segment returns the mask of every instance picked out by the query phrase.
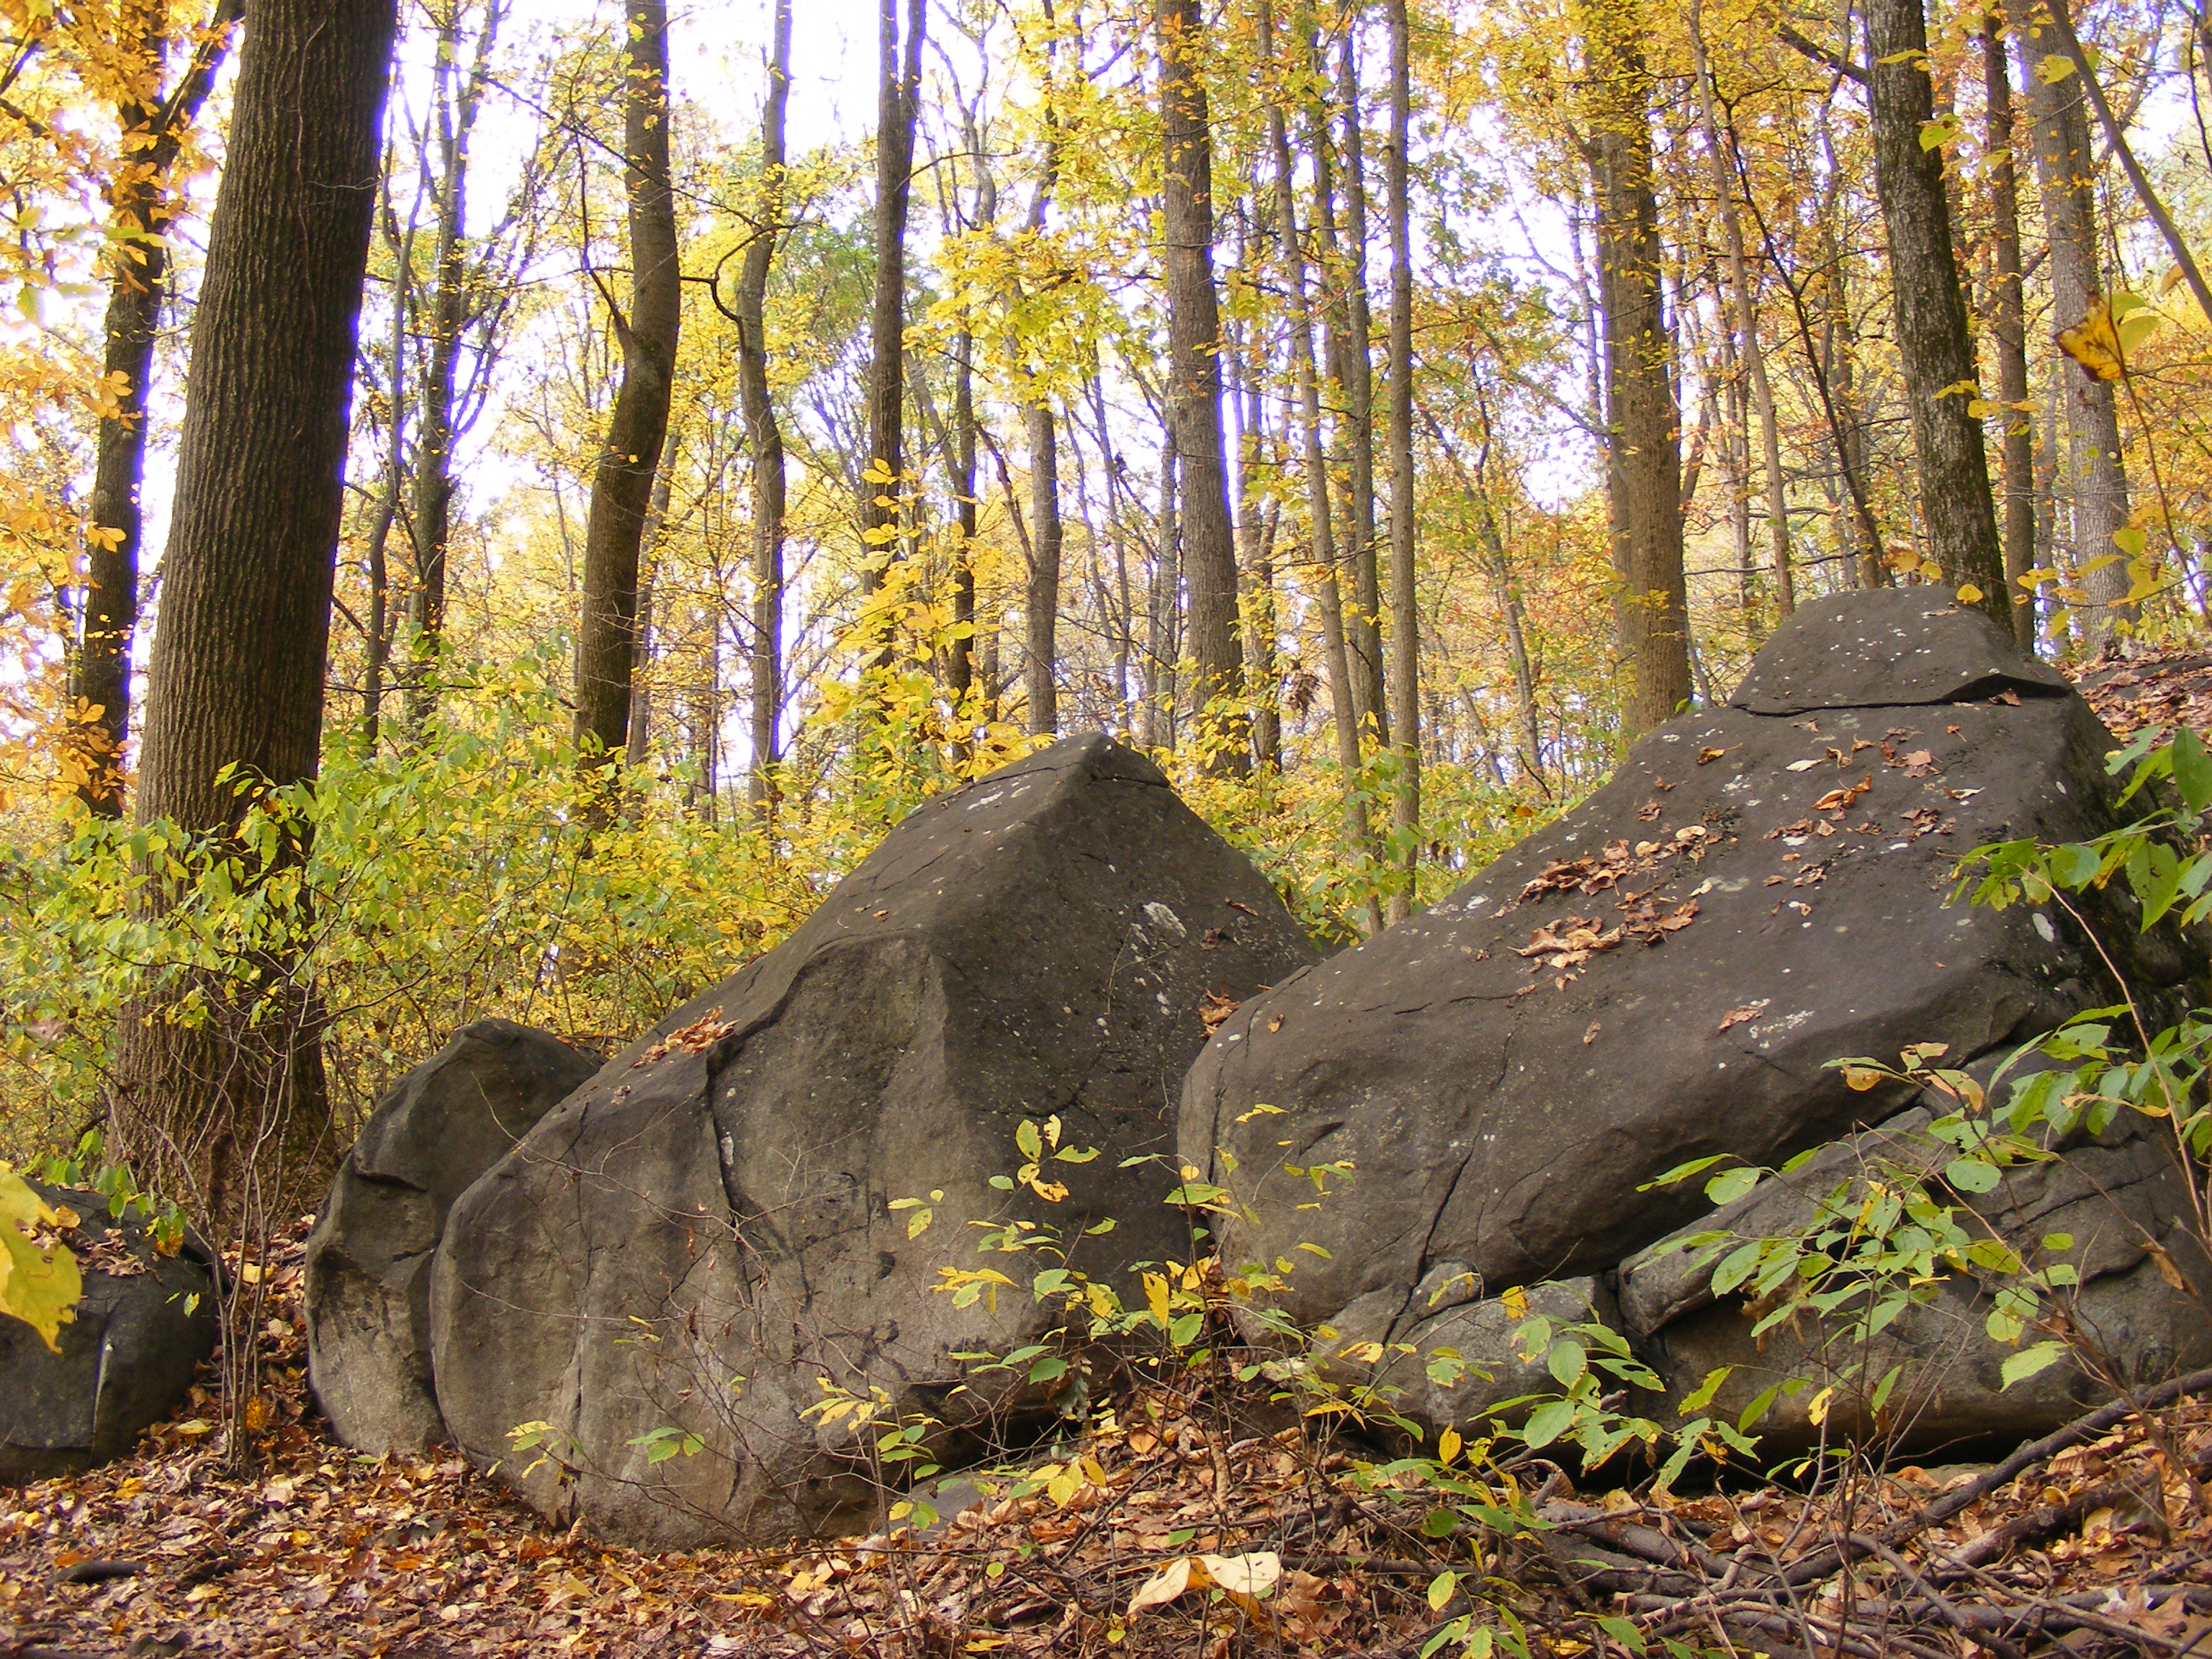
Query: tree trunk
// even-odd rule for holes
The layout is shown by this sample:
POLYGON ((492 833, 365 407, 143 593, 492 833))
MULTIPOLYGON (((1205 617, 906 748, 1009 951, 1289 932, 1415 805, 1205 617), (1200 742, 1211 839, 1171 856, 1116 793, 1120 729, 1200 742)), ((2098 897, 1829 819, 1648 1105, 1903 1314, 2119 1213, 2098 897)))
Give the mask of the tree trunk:
POLYGON ((1412 288, 1408 178, 1410 146, 1410 33, 1406 0, 1385 0, 1389 43, 1389 136, 1385 161, 1387 228, 1391 264, 1387 352, 1391 599, 1388 699, 1398 766, 1392 812, 1393 833, 1405 847, 1408 889, 1390 899, 1387 916, 1395 923, 1410 914, 1419 848, 1420 797, 1419 637, 1413 408, 1412 288))
POLYGON ((659 557, 658 544, 667 515, 672 491, 672 476, 680 445, 680 432, 672 424, 665 436, 655 472, 648 511, 641 535, 641 574, 631 670, 629 715, 626 747, 626 763, 634 767, 644 762, 650 734, 653 696, 651 670, 653 658, 654 594, 659 557))
MULTIPOLYGON (((1281 729, 1276 658, 1278 617, 1271 548, 1264 536, 1255 482, 1260 466, 1264 421, 1258 364, 1250 358, 1242 331, 1233 321, 1229 326, 1227 396, 1238 461, 1236 528, 1240 568, 1243 572, 1243 604, 1249 686, 1253 705, 1252 746, 1255 766, 1263 769, 1279 768, 1281 729)), ((1247 246, 1240 246, 1239 268, 1249 270, 1256 255, 1247 246)))
POLYGON ((1704 137, 1722 221, 1731 285, 1735 293, 1741 355, 1753 406, 1759 418, 1767 501, 1769 537, 1779 612, 1785 618, 1793 613, 1796 604, 1785 482, 1781 471, 1778 416, 1758 327, 1757 307, 1751 285, 1736 197, 1736 176, 1722 144, 1712 76, 1701 34, 1701 8, 1698 0, 1691 0, 1690 33, 1704 137))
POLYGON ((1056 686, 1056 629, 1063 534, 1059 498, 1056 423, 1049 404, 1042 395, 1025 410, 1030 455, 1032 554, 1025 598, 1025 690, 1028 700, 1028 730, 1031 735, 1049 735, 1058 730, 1056 686))
POLYGON ((668 424, 680 318, 680 276, 669 158, 666 0, 625 0, 628 25, 624 126, 625 184, 633 274, 630 316, 614 318, 623 359, 623 380, 595 474, 586 532, 576 692, 575 737, 585 764, 600 764, 626 752, 640 552, 657 463, 668 424))
POLYGON ((1146 664, 1144 741, 1149 748, 1173 747, 1176 740, 1176 703, 1178 691, 1176 623, 1180 604, 1181 535, 1178 510, 1178 457, 1172 410, 1163 410, 1163 432, 1158 463, 1158 495, 1156 521, 1157 549, 1149 608, 1146 664))
POLYGON ((443 0, 447 10, 437 19, 434 102, 438 169, 432 193, 436 207, 435 239, 419 420, 412 526, 416 582, 409 604, 410 632, 407 720, 410 733, 419 734, 435 701, 434 684, 444 623, 452 498, 455 489, 451 465, 455 429, 455 376, 462 333, 471 313, 471 281, 465 251, 465 204, 469 146, 489 70, 489 60, 503 13, 500 0, 489 3, 471 71, 457 89, 455 86, 463 0, 443 0))
MULTIPOLYGON (((2048 33, 2037 43, 2030 0, 2009 0, 2012 28, 2021 55, 2048 243, 2048 270, 2054 331, 2075 328, 2103 299, 2095 194, 2095 167, 2080 74, 2048 84, 2035 71, 2039 59, 2056 46, 2048 33)), ((2072 507, 2076 559, 2082 565, 2107 562, 2082 572, 2079 580, 2090 601, 2083 614, 2085 630, 2093 646, 2104 640, 2116 622, 2133 622, 2137 609, 2124 603, 2132 586, 2127 559, 2114 548, 2112 534, 2127 525, 2130 506, 2113 383, 2070 370, 2063 360, 2056 364, 2069 435, 2069 457, 2058 477, 2058 492, 2072 507)))
MULTIPOLYGON (((112 222, 120 248, 109 284, 103 369, 121 382, 114 413, 100 420, 89 519, 98 533, 87 536, 82 605, 70 669, 70 698, 98 712, 70 734, 75 794, 95 814, 119 818, 125 804, 124 762, 130 723, 131 651, 138 616, 147 410, 160 309, 171 269, 166 233, 175 211, 170 175, 185 135, 210 90, 242 0, 219 0, 209 33, 173 91, 146 101, 126 100, 115 111, 125 158, 109 191, 112 222)), ((164 41, 159 9, 145 14, 147 27, 134 48, 158 74, 164 41)))
POLYGON ((1653 80, 1643 54, 1632 0, 1578 0, 1577 9, 1592 83, 1589 150, 1597 203, 1601 303, 1604 314, 1609 441, 1616 489, 1616 562, 1625 580, 1620 617, 1623 648, 1633 684, 1622 708, 1625 732, 1633 737, 1675 715, 1692 698, 1680 501, 1680 432, 1663 307, 1650 120, 1653 80))
MULTIPOLYGON (((1335 746, 1344 794, 1342 836, 1346 857, 1356 864, 1370 855, 1369 828, 1359 776, 1362 763, 1359 721, 1334 546, 1305 258, 1297 222, 1294 165, 1279 98, 1268 101, 1268 131, 1276 167, 1275 216, 1284 286, 1289 302, 1290 341, 1303 453, 1310 555, 1309 569, 1321 617, 1335 746)), ((1264 74, 1275 68, 1270 0, 1261 0, 1258 10, 1258 48, 1264 74)), ((1361 931, 1370 935, 1381 929, 1381 914, 1371 898, 1361 906, 1361 931)), ((1326 202, 1316 200, 1316 218, 1327 211, 1326 202)))
MULTIPOLYGON (((1356 58, 1357 29, 1346 30, 1335 89, 1343 120, 1344 234, 1340 246, 1335 232, 1328 172, 1333 141, 1330 119, 1317 98, 1310 107, 1317 195, 1324 205, 1316 225, 1323 231, 1322 254, 1336 295, 1329 307, 1332 367, 1342 402, 1336 428, 1345 481, 1346 547, 1343 555, 1353 594, 1347 641, 1353 663, 1355 703, 1379 745, 1389 745, 1389 720, 1376 525, 1372 369, 1372 319, 1367 292, 1368 211, 1356 58)), ((1314 53, 1316 86, 1327 82, 1327 59, 1317 46, 1314 53)))
POLYGON ((738 332, 738 391, 752 469, 753 512, 751 559, 750 747, 748 788, 750 807, 763 817, 773 812, 780 743, 786 479, 783 441, 768 380, 764 328, 766 288, 785 213, 786 122, 789 93, 793 0, 776 0, 762 126, 762 182, 749 242, 741 265, 734 313, 738 332))
POLYGON ((2033 442, 2025 336, 2022 252, 2018 209, 2011 87, 1998 15, 1985 12, 1980 32, 1985 82, 1986 137, 1996 273, 1991 295, 1990 331, 1996 346, 2003 434, 2002 450, 2004 502, 2002 526, 2006 599, 2018 645, 2031 654, 2036 648, 2035 606, 2024 579, 2034 562, 2033 442))
MULTIPOLYGON (((869 458, 859 490, 863 550, 862 592, 872 596, 884 587, 889 566, 897 559, 904 487, 902 430, 904 393, 905 242, 911 191, 921 55, 926 27, 927 0, 910 0, 902 50, 896 0, 878 0, 879 90, 873 235, 875 279, 871 315, 871 356, 866 380, 869 458)), ((868 665, 880 670, 890 664, 889 628, 881 620, 869 625, 877 642, 868 665)))
POLYGON ((1237 580, 1224 454, 1219 354, 1221 333, 1212 262, 1212 143, 1207 99, 1198 69, 1203 33, 1200 0, 1154 0, 1164 144, 1164 274, 1170 353, 1169 398, 1176 441, 1182 569, 1188 584, 1188 644, 1195 674, 1192 692, 1209 770, 1242 772, 1248 762, 1243 721, 1234 706, 1243 694, 1243 659, 1237 626, 1237 580))
POLYGON ((391 331, 388 342, 390 443, 376 515, 366 547, 369 602, 364 642, 362 738, 364 750, 373 755, 379 742, 392 628, 387 550, 406 480, 405 432, 408 380, 406 343, 411 284, 411 258, 417 226, 413 210, 404 236, 399 231, 389 197, 392 157, 388 150, 382 171, 386 240, 393 258, 391 331))
POLYGON ((1954 258, 1942 150, 1923 147, 1920 137, 1934 111, 1922 0, 1869 0, 1866 10, 1876 180, 1890 257, 1897 345, 1908 398, 1929 551, 1947 581, 1978 589, 1978 604, 2009 633, 2012 623, 1979 419, 1967 411, 1978 376, 1964 295, 1954 258))
POLYGON ((948 647, 947 682, 956 709, 964 703, 974 681, 973 629, 975 617, 975 541, 978 528, 975 489, 975 421, 973 394, 973 338, 963 327, 954 340, 955 381, 951 417, 951 448, 955 519, 957 538, 955 558, 952 618, 957 629, 948 647))
MULTIPOLYGON (((396 20, 396 0, 258 0, 245 40, 193 332, 159 621, 152 651, 137 817, 217 833, 235 829, 255 800, 224 769, 275 787, 314 779, 318 768, 356 329, 377 185, 380 116, 396 20)), ((198 1026, 165 1021, 172 987, 125 1020, 116 1076, 117 1147, 149 1187, 196 1199, 210 1219, 297 1200, 271 1184, 286 1170, 313 1176, 333 1155, 314 1001, 285 953, 246 966, 250 988, 266 999, 264 1019, 241 1030, 220 1001, 216 1018, 198 1026)), ((144 900, 157 915, 167 896, 156 883, 144 900)))

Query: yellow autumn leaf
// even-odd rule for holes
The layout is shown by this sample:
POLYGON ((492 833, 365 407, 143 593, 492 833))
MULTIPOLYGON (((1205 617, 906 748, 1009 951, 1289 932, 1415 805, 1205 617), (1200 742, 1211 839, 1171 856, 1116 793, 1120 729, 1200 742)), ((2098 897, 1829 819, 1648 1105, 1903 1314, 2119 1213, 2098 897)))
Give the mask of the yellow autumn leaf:
POLYGON ((2120 339, 2106 301, 2100 295, 2091 301, 2088 313, 2081 324, 2061 331, 2057 337, 2060 347, 2094 379, 2107 381, 2119 380, 2124 372, 2120 339))
POLYGON ((31 1324, 51 1351, 59 1353, 58 1328, 73 1321, 75 1306, 82 1294, 82 1277, 73 1252, 58 1242, 42 1251, 33 1237, 39 1227, 59 1225, 58 1215, 23 1179, 11 1171, 0 1171, 0 1312, 31 1324))
POLYGON ((1448 1465, 1455 1459, 1462 1447, 1462 1439, 1455 1427, 1448 1425, 1440 1435, 1437 1444, 1437 1462, 1448 1465))
POLYGON ((1501 1299, 1504 1310, 1510 1318, 1518 1321, 1528 1317, 1529 1305, 1526 1291, 1522 1287, 1516 1286, 1504 1292, 1501 1299))

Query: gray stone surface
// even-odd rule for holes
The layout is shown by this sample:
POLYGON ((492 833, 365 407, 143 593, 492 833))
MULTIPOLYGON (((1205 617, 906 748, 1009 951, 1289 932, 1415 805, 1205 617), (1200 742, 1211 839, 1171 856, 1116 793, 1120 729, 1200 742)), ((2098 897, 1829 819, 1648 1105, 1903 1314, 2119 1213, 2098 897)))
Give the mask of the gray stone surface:
POLYGON ((1075 1245, 1073 1264, 1127 1289, 1129 1261, 1192 1252, 1179 1215, 1163 1206, 1173 1161, 1117 1169, 1124 1157, 1172 1152, 1175 1094, 1205 1035, 1200 1012, 1209 997, 1246 998, 1316 957, 1261 874, 1184 806, 1152 763, 1097 735, 1070 739, 916 810, 782 945, 672 1015, 557 1109, 454 1206, 435 1267, 432 1317, 440 1406, 456 1441, 544 1513, 611 1537, 665 1547, 873 1523, 850 1427, 802 1415, 830 1383, 941 1421, 949 1449, 1021 1406, 950 1355, 1011 1349, 1060 1318, 1016 1288, 961 1310, 937 1290, 941 1266, 999 1268, 1024 1285, 1042 1259, 979 1253, 971 1219, 1000 1217, 1057 1225, 1075 1245), (1043 1166, 1071 1191, 1058 1205, 988 1184, 1018 1164, 1017 1127, 1056 1115, 1065 1147, 1103 1149, 1096 1161, 1043 1166), (653 1462, 645 1440, 663 1428, 696 1436, 698 1450, 653 1462), (892 1201, 934 1193, 934 1225, 916 1239, 892 1201), (511 1453, 511 1429, 546 1423, 556 1458, 511 1453), (1115 1230, 1079 1240, 1084 1227, 1110 1216, 1115 1230))
POLYGON ((210 1264, 194 1243, 173 1258, 158 1255, 137 1219, 111 1220, 106 1200, 96 1193, 58 1188, 31 1182, 51 1206, 69 1207, 81 1218, 69 1241, 78 1257, 84 1290, 72 1321, 60 1328, 57 1355, 26 1322, 0 1316, 0 1486, 72 1475, 128 1452, 144 1427, 163 1418, 185 1397, 199 1363, 211 1352, 218 1332, 210 1264), (112 1252, 135 1261, 143 1271, 126 1274, 100 1271, 89 1265, 96 1255, 112 1252))
MULTIPOLYGON (((1670 1408, 1721 1365, 1735 1368, 1711 1402, 1715 1413, 1735 1417, 1771 1383, 1804 1383, 1777 1401, 1759 1428, 1765 1455, 1780 1455, 1818 1439, 1809 1411, 1822 1389, 1834 1388, 1826 1429, 1832 1439, 1880 1427, 1920 1448, 1984 1436, 2025 1439, 2050 1431, 2110 1396, 2107 1377, 2146 1383, 2212 1364, 2212 1323, 2195 1296, 2168 1284, 2146 1245, 2154 1241, 2191 1285, 2212 1285, 2212 1271, 2191 1234, 2186 1184, 2165 1126, 2127 1113, 2101 1140, 2069 1147, 2056 1161, 2017 1168, 2002 1188, 1972 1203, 1984 1221, 2025 1257, 2073 1264, 2081 1282, 2058 1293, 2054 1304, 2100 1364, 2068 1360, 2005 1389, 2001 1368, 2014 1349, 1989 1337, 1985 1323, 2003 1279, 1991 1274, 1953 1277, 1932 1303, 1912 1310, 1863 1348, 1849 1341, 1846 1328, 1806 1318, 1753 1337, 1754 1317, 1736 1297, 1694 1303, 1647 1339, 1644 1346, 1668 1382, 1670 1408), (1893 1365, 1904 1368, 1878 1423, 1868 1408, 1873 1391, 1893 1365), (2071 1237, 2067 1249, 2035 1252, 2053 1234, 2071 1237)), ((1789 1220, 1784 1203, 1770 1199, 1765 1209, 1737 1217, 1738 1231, 1756 1237, 1768 1222, 1789 1220)), ((1909 1167, 1928 1167, 1936 1160, 1907 1152, 1909 1167)), ((1875 1151, 1863 1145, 1849 1153, 1855 1164, 1875 1151)))
POLYGON ((552 1105, 593 1076, 601 1062, 540 1031, 501 1019, 485 1019, 463 1028, 441 1052, 408 1072, 380 1100, 339 1170, 308 1244, 305 1282, 310 1382, 316 1398, 343 1443, 372 1453, 419 1450, 446 1439, 434 1395, 428 1328, 430 1265, 450 1208, 461 1192, 506 1154, 552 1105))
MULTIPOLYGON (((1704 1209, 1698 1186, 1638 1191, 1671 1166, 1716 1152, 1770 1166, 1911 1106, 1908 1086, 1853 1092, 1826 1061, 1942 1042, 1956 1064, 2014 1044, 2113 995, 2096 952, 2056 907, 1945 908, 1958 858, 1979 843, 2013 836, 2079 840, 2115 823, 2107 734, 2078 696, 2028 695, 2041 671, 1997 649, 1972 616, 1907 617, 1899 594, 1881 592, 1808 605, 1759 653, 1750 684, 1792 663, 1828 661, 1827 634, 1880 641, 1889 666, 1870 682, 1923 698, 2010 676, 1999 701, 1830 708, 1788 718, 1732 708, 1677 720, 1639 741, 1607 786, 1432 908, 1279 985, 1227 1020, 1191 1070, 1179 1123, 1182 1156, 1232 1185, 1258 1218, 1227 1226, 1224 1259, 1298 1261, 1284 1308, 1303 1323, 1328 1321, 1369 1294, 1402 1297, 1440 1261, 1466 1262, 1488 1291, 1610 1267, 1704 1209), (1305 1170, 1340 1160, 1356 1173, 1316 1207, 1305 1170), (1326 1262, 1292 1255, 1307 1240, 1331 1253, 1326 1262)), ((2126 896, 2107 889, 2088 914, 2155 1012, 2203 960, 2168 928, 2141 935, 2126 896)), ((1805 696, 1838 695, 1809 668, 1785 677, 1805 696)))
POLYGON ((1836 594, 1813 600, 1759 654, 1730 703, 1752 714, 1785 715, 1826 708, 1914 706, 1980 700, 2012 690, 2021 696, 2070 696, 2072 686, 2054 667, 2021 655, 1993 621, 1979 609, 1958 605, 1942 588, 1905 586, 1876 592, 1836 594))

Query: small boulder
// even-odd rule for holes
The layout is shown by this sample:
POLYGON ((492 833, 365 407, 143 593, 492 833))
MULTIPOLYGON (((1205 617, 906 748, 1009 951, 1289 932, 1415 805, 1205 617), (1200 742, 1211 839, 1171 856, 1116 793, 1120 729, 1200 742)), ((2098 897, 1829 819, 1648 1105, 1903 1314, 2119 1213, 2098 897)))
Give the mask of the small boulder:
POLYGON ((369 1453, 420 1450, 446 1439, 435 1398, 428 1327, 430 1264, 453 1200, 517 1143, 550 1108, 593 1076, 600 1062, 545 1033, 502 1019, 484 1019, 461 1029, 444 1048, 406 1073, 380 1098, 339 1170, 307 1247, 305 1282, 310 1383, 341 1443, 369 1453))
MULTIPOLYGON (((1912 1104, 1908 1085, 1854 1092, 1828 1061, 1933 1041, 1962 1064, 2114 1000, 2102 957, 2061 907, 1947 905, 1960 855, 2009 836, 2080 841, 2122 821, 2103 759, 2114 744, 2085 704, 1972 613, 1917 587, 1838 597, 1802 608, 1758 655, 1737 706, 1680 718, 1639 740, 1604 787, 1430 909, 1276 986, 1225 1021, 1192 1069, 1182 1099, 1181 1156, 1236 1192, 1256 1218, 1226 1224, 1224 1261, 1298 1261, 1281 1308, 1302 1325, 1327 1322, 1370 1293, 1404 1297, 1439 1261, 1465 1262, 1483 1293, 1605 1269, 1687 1220, 1700 1206, 1696 1187, 1638 1190, 1675 1164, 1718 1152, 1771 1166, 1912 1104), (1352 1176, 1316 1204, 1311 1182, 1345 1164, 1352 1176), (1329 1252, 1310 1263, 1292 1254, 1304 1242, 1329 1252)), ((2116 886, 2086 898, 2101 940, 2155 1012, 2203 963, 2171 927, 2140 933, 2132 901, 2116 886)))
POLYGON ((76 1258, 83 1288, 72 1320, 60 1328, 57 1354, 30 1325, 0 1316, 0 1486, 70 1476, 128 1452, 145 1428, 165 1417, 185 1398, 199 1363, 213 1352, 218 1329, 212 1263, 195 1240, 172 1257, 157 1253, 143 1223, 133 1215, 112 1219, 107 1200, 97 1193, 30 1183, 49 1206, 73 1211, 80 1219, 63 1237, 76 1258))
MULTIPOLYGON (((2051 1431, 2111 1396, 2110 1381, 2145 1385, 2212 1364, 2212 1322, 2194 1294, 2168 1281, 2169 1272, 2199 1287, 2212 1283, 2212 1268, 2191 1232, 2188 1181, 2165 1126, 2125 1111, 2103 1136, 2064 1147, 2052 1161, 2014 1166, 2001 1188, 1972 1203, 1984 1224, 2025 1260, 2071 1265, 2079 1280, 2052 1297, 2097 1364, 2073 1356, 2007 1389, 2002 1367, 2015 1349, 1989 1336, 1986 1324, 2007 1278, 1990 1272, 1952 1276, 1932 1300, 1911 1308, 1863 1347, 1851 1339, 1847 1318, 1787 1320, 1759 1336, 1738 1296, 1713 1297, 1711 1273, 1730 1246, 1668 1250, 1665 1243, 1623 1267, 1620 1302, 1675 1407, 1717 1368, 1730 1367, 1709 1409, 1733 1420, 1771 1385, 1786 1387, 1756 1428, 1765 1455, 1784 1455, 1819 1439, 1813 1403, 1830 1389, 1824 1416, 1830 1437, 1859 1436, 1877 1426, 1919 1448, 1984 1436, 2024 1439, 2051 1431), (1877 1419, 1871 1395, 1893 1367, 1899 1372, 1877 1419)), ((1871 1133, 1846 1139, 1786 1177, 1772 1177, 1685 1232, 1725 1231, 1738 1239, 1796 1237, 1815 1220, 1820 1200, 1842 1183, 1898 1169, 1919 1178, 1941 1169, 1957 1152, 1926 1132, 1929 1115, 1918 1109, 1871 1133)))
POLYGON ((1162 1203, 1176 1178, 1172 1165, 1174 1100, 1212 1012, 1294 972, 1316 955, 1262 876, 1182 803, 1152 763, 1097 734, 1068 739, 915 810, 786 942, 665 1019, 541 1121, 452 1212, 435 1267, 431 1315, 439 1402, 456 1442, 547 1516, 639 1545, 684 1548, 710 1539, 775 1542, 807 1531, 873 1525, 872 1437, 893 1421, 932 1419, 948 1467, 1019 1412, 1053 1413, 1043 1389, 960 1358, 1034 1342, 1067 1317, 1060 1298, 1034 1299, 1027 1283, 1057 1256, 979 1250, 975 1220, 1058 1232, 1070 1265, 1135 1296, 1129 1262, 1194 1253, 1182 1215, 1162 1203), (960 1293, 945 1271, 1000 1273, 960 1293))

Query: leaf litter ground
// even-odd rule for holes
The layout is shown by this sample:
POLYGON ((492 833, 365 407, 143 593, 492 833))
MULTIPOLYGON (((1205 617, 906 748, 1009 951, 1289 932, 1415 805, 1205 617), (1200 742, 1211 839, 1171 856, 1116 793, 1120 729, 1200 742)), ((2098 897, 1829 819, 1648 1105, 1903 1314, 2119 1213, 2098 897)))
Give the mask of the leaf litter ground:
POLYGON ((1742 1479, 1701 1495, 1666 1498, 1586 1478, 1579 1496, 1558 1467, 1531 1458, 1489 1492, 1540 1514, 1548 1528, 1510 1538, 1451 1520, 1415 1477, 1362 1478, 1377 1454, 1301 1422, 1213 1363, 1124 1396, 1112 1426, 1054 1449, 1060 1480, 1002 1489, 921 1539, 908 1532, 763 1549, 641 1553, 549 1528, 455 1455, 366 1460, 334 1443, 306 1395, 300 1294, 302 1223, 272 1261, 256 1434, 240 1468, 217 1456, 214 1399, 204 1391, 125 1459, 81 1476, 0 1494, 0 1655, 13 1659, 118 1655, 865 1655, 907 1659, 955 1655, 1414 1656, 1462 1613, 1504 1640, 1518 1629, 1534 1655, 1623 1654, 1629 1626, 1652 1653, 1808 1652, 1860 1655, 2212 1653, 2212 1522, 2200 1482, 2212 1472, 2212 1409, 2187 1394, 2154 1414, 2099 1421, 1984 1493, 2007 1468, 1858 1468, 1815 1494, 1742 1479))

